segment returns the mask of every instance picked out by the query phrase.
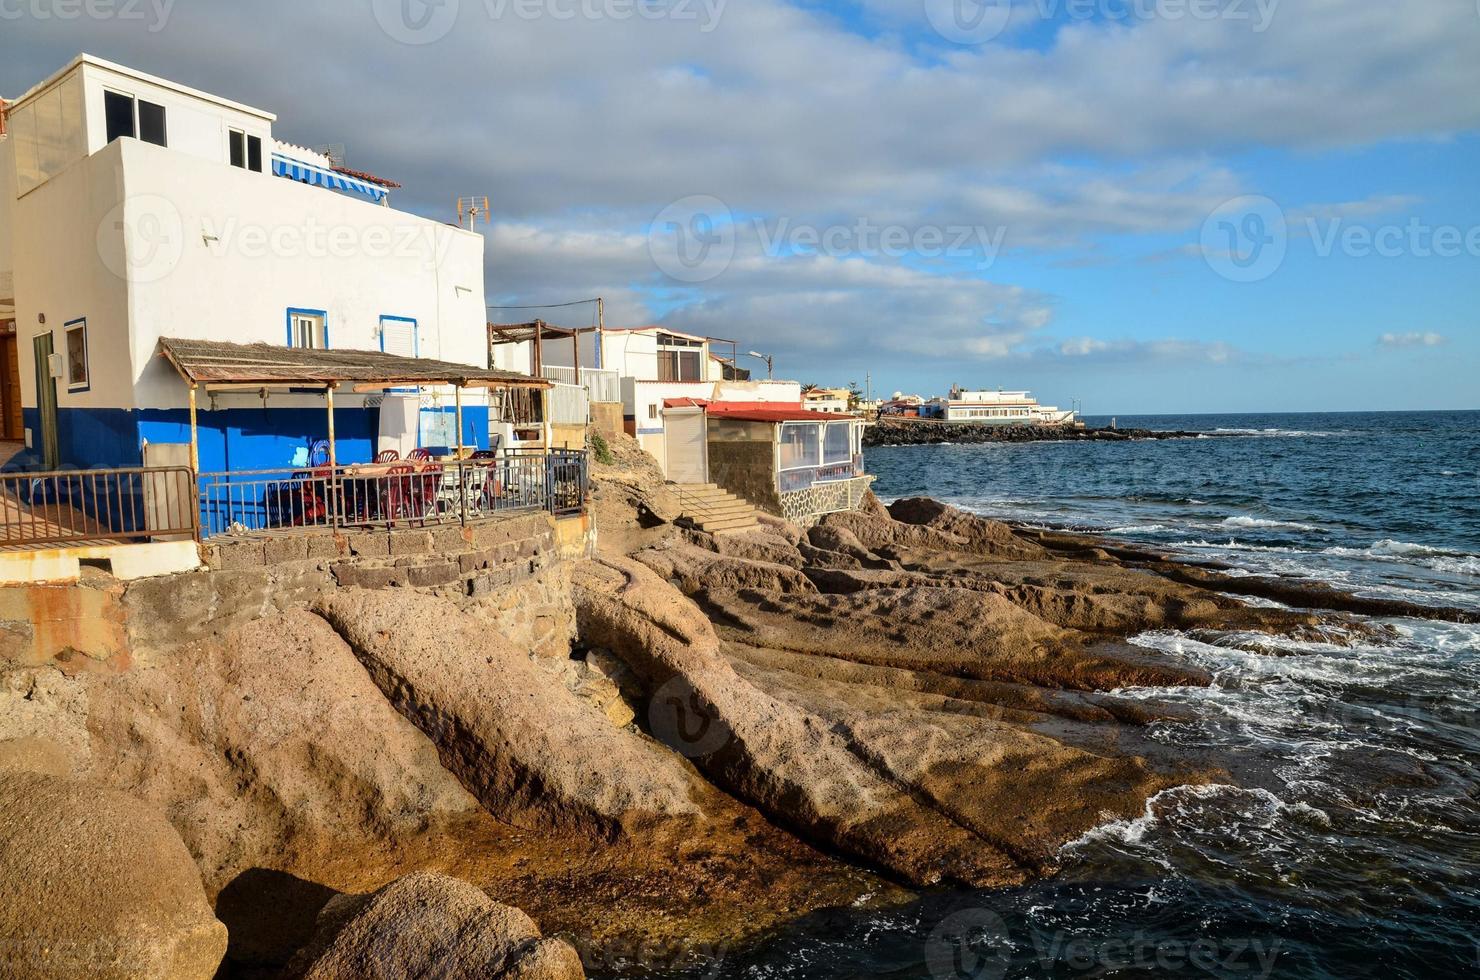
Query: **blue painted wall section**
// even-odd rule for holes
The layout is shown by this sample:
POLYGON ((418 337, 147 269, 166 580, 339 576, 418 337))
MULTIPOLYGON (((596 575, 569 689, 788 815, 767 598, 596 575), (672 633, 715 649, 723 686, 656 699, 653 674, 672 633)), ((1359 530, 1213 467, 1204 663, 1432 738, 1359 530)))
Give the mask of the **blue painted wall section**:
MULTIPOLYGON (((292 468, 296 450, 328 437, 326 412, 315 408, 237 408, 197 413, 201 472, 213 472, 292 468)), ((57 415, 61 468, 114 468, 142 466, 142 443, 190 443, 189 410, 59 409, 57 415)), ((340 463, 367 462, 374 458, 379 432, 379 408, 342 408, 335 411, 336 444, 340 463)), ((488 406, 466 406, 463 413, 463 444, 481 449, 488 448, 490 412, 488 406)), ((452 432, 455 407, 421 410, 422 432, 452 432)), ((6 469, 37 468, 34 452, 18 455, 6 469)), ((39 413, 32 407, 24 410, 24 424, 39 436, 39 413)))

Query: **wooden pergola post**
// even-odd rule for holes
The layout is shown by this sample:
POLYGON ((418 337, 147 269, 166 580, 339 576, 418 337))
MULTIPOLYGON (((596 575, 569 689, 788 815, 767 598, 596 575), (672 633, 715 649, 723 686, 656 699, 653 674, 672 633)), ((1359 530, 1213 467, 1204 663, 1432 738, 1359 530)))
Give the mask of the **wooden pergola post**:
POLYGON ((463 455, 464 441, 463 414, 463 381, 458 381, 454 389, 455 393, 455 415, 457 431, 457 437, 455 449, 460 460, 463 455))
POLYGON ((192 470, 198 478, 200 472, 198 438, 197 396, 198 385, 194 382, 190 382, 188 390, 189 420, 190 426, 190 461, 192 470))
POLYGON ((331 470, 337 467, 337 455, 334 410, 334 392, 337 384, 331 383, 326 386, 325 390, 328 419, 328 448, 329 458, 328 462, 331 470))

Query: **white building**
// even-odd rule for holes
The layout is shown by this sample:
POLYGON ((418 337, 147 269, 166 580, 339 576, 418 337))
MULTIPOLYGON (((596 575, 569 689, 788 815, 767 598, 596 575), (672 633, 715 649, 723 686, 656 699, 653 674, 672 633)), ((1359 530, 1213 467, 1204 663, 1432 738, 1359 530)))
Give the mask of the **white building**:
POLYGON ((1063 425, 1075 423, 1075 412, 1062 410, 1052 406, 1041 406, 1028 391, 980 390, 966 390, 956 385, 947 398, 936 398, 922 406, 920 414, 950 422, 969 422, 1004 425, 1063 425))
MULTIPOLYGON (((483 367, 487 365, 482 236, 386 207, 391 182, 333 168, 323 156, 273 140, 273 114, 84 55, 7 105, 7 135, 0 137, 0 313, 13 307, 27 443, 48 466, 139 465, 149 444, 188 442, 186 388, 157 353, 159 337, 176 337, 303 347, 378 350, 483 367)), ((325 435, 324 395, 225 391, 200 404, 202 471, 291 466, 298 449, 325 435)), ((345 394, 335 401, 340 458, 369 457, 384 445, 487 445, 488 401, 476 395, 464 407, 465 433, 454 432, 451 396, 444 390, 345 394)))
POLYGON ((807 410, 831 414, 846 414, 850 413, 851 394, 849 390, 836 388, 827 389, 818 388, 803 393, 803 405, 807 410))
MULTIPOLYGON (((663 410, 668 403, 681 401, 795 405, 801 401, 801 384, 791 381, 749 380, 748 372, 735 369, 735 343, 652 326, 603 330, 598 344, 596 332, 581 333, 580 365, 618 372, 626 430, 637 438, 641 446, 660 461, 665 461, 663 410)), ((571 366, 575 352, 569 345, 555 344, 543 356, 546 365, 571 366)))

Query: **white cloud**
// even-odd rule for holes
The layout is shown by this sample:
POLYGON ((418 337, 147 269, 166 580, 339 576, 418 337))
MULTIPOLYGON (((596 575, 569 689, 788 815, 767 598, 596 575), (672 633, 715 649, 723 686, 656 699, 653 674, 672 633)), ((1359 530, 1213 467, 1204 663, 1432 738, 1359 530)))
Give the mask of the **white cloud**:
POLYGON ((1377 342, 1380 347, 1391 349, 1422 348, 1440 347, 1448 342, 1448 338, 1436 332, 1408 332, 1404 333, 1384 333, 1377 342))

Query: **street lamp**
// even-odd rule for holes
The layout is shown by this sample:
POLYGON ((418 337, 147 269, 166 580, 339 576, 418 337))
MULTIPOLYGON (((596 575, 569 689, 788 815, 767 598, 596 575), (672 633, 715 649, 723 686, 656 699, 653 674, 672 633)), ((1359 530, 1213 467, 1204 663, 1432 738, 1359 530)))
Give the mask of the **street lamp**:
POLYGON ((768 380, 773 379, 774 373, 773 356, 754 351, 750 351, 747 355, 765 361, 767 365, 768 375, 768 380))

